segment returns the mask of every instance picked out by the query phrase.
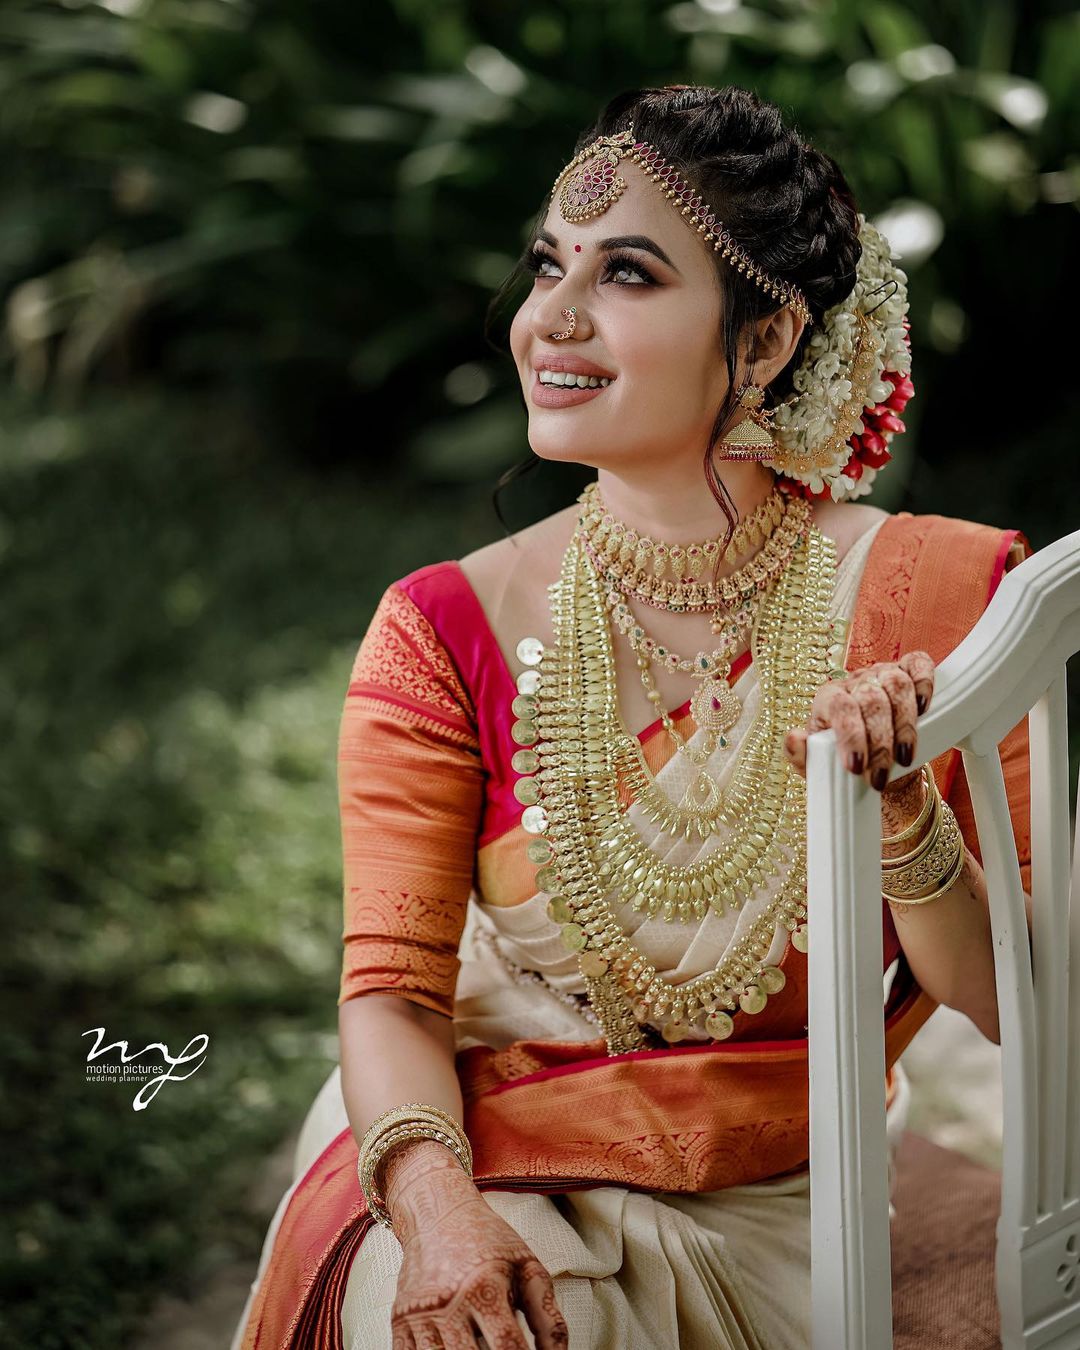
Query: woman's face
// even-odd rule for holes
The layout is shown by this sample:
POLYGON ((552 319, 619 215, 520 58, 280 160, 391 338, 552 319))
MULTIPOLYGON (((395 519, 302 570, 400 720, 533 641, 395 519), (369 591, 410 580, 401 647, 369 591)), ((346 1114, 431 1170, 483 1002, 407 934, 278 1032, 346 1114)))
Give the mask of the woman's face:
POLYGON ((672 458, 688 456, 698 466, 717 411, 728 389, 727 369, 717 347, 721 298, 712 253, 635 163, 624 158, 618 171, 628 184, 621 197, 600 216, 575 224, 565 222, 554 199, 533 245, 537 270, 532 289, 512 321, 510 341, 529 415, 529 442, 537 456, 612 469, 630 462, 670 467, 672 458), (614 378, 609 385, 580 402, 567 403, 567 394, 551 393, 539 381, 539 369, 549 357, 554 363, 571 357, 614 378), (568 321, 561 311, 576 306, 575 335, 557 342, 549 335, 567 330, 568 321), (546 397, 565 406, 543 406, 536 399, 546 397))

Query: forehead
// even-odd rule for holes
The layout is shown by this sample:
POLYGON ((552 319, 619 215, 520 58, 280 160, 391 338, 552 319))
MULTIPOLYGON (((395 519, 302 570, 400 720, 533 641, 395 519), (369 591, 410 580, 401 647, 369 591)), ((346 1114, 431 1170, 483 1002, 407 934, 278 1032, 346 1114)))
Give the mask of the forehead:
POLYGON ((560 247, 594 247, 597 240, 612 235, 644 234, 659 243, 684 276, 696 271, 705 274, 710 270, 708 254, 695 229, 691 229, 672 204, 639 166, 630 159, 621 159, 616 173, 627 184, 620 196, 600 214, 578 222, 566 221, 561 215, 558 191, 550 199, 544 220, 544 228, 558 239, 560 247))

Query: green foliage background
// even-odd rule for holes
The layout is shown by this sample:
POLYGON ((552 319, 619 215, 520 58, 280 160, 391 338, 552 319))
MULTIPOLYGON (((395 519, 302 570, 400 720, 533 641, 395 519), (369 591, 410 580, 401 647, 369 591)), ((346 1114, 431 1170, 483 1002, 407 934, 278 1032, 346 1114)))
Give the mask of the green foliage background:
MULTIPOLYGON (((523 405, 512 364, 483 338, 484 308, 524 242, 523 231, 584 123, 620 88, 679 82, 750 85, 841 161, 868 216, 903 221, 924 241, 908 259, 916 396, 872 500, 890 510, 936 511, 1024 530, 1037 548, 1080 524, 1071 487, 1077 410, 1064 282, 1074 255, 1080 168, 1080 21, 1062 5, 786 0, 530 4, 213 0, 10 1, 0 13, 2 340, 0 551, 9 658, 1 669, 4 947, 1 1040, 9 1070, 2 1117, 11 1146, 0 1189, 12 1239, 0 1257, 0 1340, 19 1347, 113 1347, 130 1338, 158 1290, 191 1294, 226 1260, 255 1259, 265 1220, 247 1200, 267 1152, 297 1122, 335 1058, 340 909, 334 762, 337 721, 352 656, 383 587, 417 565, 466 552, 501 533, 488 497, 495 476, 527 451, 523 405), (84 1083, 84 1030, 99 1025, 135 1046, 210 1034, 206 1066, 135 1114, 124 1089, 84 1083)), ((514 527, 567 503, 582 480, 548 465, 506 495, 514 527)))

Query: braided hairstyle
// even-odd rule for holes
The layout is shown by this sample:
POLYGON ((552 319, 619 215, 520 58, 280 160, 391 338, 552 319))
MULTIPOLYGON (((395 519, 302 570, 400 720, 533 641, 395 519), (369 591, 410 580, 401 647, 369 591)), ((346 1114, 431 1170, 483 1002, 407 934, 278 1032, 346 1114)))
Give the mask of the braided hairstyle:
MULTIPOLYGON (((724 225, 766 273, 797 285, 806 299, 814 324, 805 326, 789 362, 768 385, 767 400, 778 404, 794 391, 793 380, 814 330, 820 328, 825 312, 851 294, 861 253, 855 200, 843 172, 833 158, 805 142, 797 130, 784 124, 780 110, 745 88, 675 85, 626 91, 609 101, 593 124, 581 132, 574 147, 574 156, 601 135, 614 135, 632 125, 636 139, 648 142, 709 202, 724 225)), ((782 305, 711 250, 721 295, 719 346, 728 370, 729 388, 715 419, 703 460, 706 482, 735 532, 737 512, 714 468, 712 453, 738 403, 737 356, 741 344, 751 365, 756 358, 755 321, 778 311, 782 305)), ((488 311, 488 327, 525 272, 520 262, 494 296, 488 311)), ((505 526, 497 497, 504 487, 540 461, 533 455, 503 473, 492 496, 496 512, 505 526)), ((550 203, 546 197, 535 220, 538 229, 550 203)))

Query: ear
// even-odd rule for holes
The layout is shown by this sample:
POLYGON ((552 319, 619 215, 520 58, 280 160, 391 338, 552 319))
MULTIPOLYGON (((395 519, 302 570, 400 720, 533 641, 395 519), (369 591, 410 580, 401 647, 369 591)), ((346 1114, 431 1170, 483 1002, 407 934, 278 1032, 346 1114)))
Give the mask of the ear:
POLYGON ((784 306, 775 313, 758 320, 755 325, 757 336, 757 347, 753 383, 764 389, 782 371, 791 359, 805 326, 805 321, 788 306, 784 306))

